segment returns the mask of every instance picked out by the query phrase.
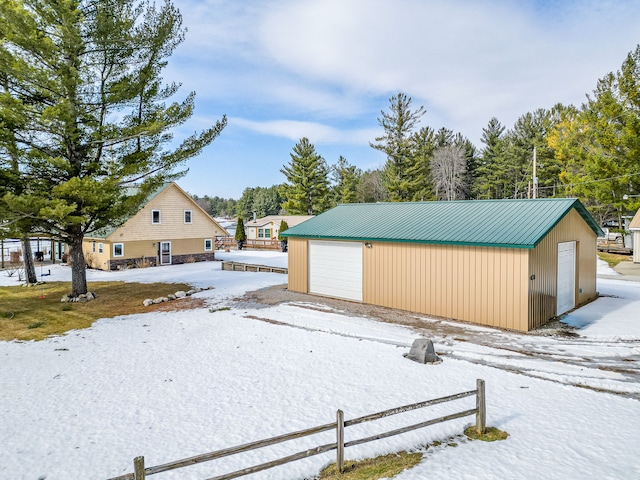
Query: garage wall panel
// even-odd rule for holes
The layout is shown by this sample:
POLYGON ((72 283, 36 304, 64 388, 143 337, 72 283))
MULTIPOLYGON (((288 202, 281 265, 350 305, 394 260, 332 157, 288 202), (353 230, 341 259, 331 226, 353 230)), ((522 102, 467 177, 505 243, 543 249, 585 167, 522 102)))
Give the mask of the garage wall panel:
POLYGON ((288 290, 304 293, 308 293, 308 239, 302 239, 290 238, 288 242, 288 290))
POLYGON ((528 250, 463 246, 373 242, 372 247, 363 249, 363 302, 370 303, 442 317, 452 318, 513 329, 527 330, 527 308, 528 250))

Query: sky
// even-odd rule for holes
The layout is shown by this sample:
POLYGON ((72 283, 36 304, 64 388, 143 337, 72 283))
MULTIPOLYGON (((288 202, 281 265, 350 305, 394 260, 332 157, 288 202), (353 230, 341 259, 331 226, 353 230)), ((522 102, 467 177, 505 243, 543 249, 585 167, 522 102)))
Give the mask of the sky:
MULTIPOLYGON (((246 292, 286 283, 286 274, 221 271, 220 262, 197 263, 112 272, 87 270, 88 281, 181 282, 212 289, 194 294, 206 303, 206 308, 146 313, 99 320, 93 326, 36 342, 0 341, 0 478, 15 480, 107 479, 133 471, 133 459, 142 454, 148 467, 334 422, 337 408, 343 410, 346 420, 409 404, 475 389, 478 377, 486 381, 487 425, 508 432, 508 440, 491 443, 467 440, 461 432, 475 421, 474 415, 345 449, 347 461, 411 449, 425 453, 422 462, 393 480, 452 479, 574 479, 591 480, 640 478, 640 385, 638 381, 640 282, 598 277, 600 298, 566 315, 562 321, 575 327, 574 336, 522 334, 466 324, 463 332, 449 333, 438 327, 456 322, 419 316, 426 332, 355 315, 352 309, 335 309, 315 297, 273 305, 237 301, 246 292), (443 363, 427 366, 404 358, 415 339, 428 334, 443 363), (439 440, 440 447, 423 447, 439 440)), ((161 480, 203 480, 336 441, 332 431, 152 476, 161 480)), ((475 397, 466 398, 345 428, 345 438, 348 442, 475 407, 475 397)), ((297 480, 312 477, 336 458, 333 451, 245 477, 252 480, 297 480)), ((278 266, 287 265, 287 253, 234 250, 215 254, 221 259, 278 266)), ((46 281, 70 281, 71 269, 56 263, 46 281)), ((0 285, 17 285, 16 278, 0 275, 0 285)), ((600 260, 598 274, 612 273, 600 260)))
POLYGON ((217 139, 185 165, 190 172, 178 182, 188 193, 238 199, 246 187, 268 187, 286 181, 280 170, 291 160, 292 148, 305 136, 331 166, 342 156, 362 170, 380 168, 385 156, 369 146, 383 132, 377 120, 393 95, 402 92, 412 98, 412 107, 425 106, 426 112, 419 126, 444 127, 463 134, 480 149, 482 130, 493 116, 509 129, 522 114, 559 103, 581 105, 596 86, 597 80, 619 69, 627 54, 640 43, 640 1, 568 0, 493 0, 172 0, 183 16, 186 38, 170 58, 163 78, 181 83, 180 96, 196 91, 196 108, 191 119, 174 132, 176 141, 213 124, 226 114, 229 123, 217 139))

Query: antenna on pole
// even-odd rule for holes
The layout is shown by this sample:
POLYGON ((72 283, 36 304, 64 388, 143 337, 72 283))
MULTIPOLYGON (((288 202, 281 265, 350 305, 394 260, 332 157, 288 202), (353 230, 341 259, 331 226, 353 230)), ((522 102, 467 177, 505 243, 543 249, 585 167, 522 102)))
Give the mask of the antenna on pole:
POLYGON ((536 148, 534 145, 533 154, 533 198, 535 199, 537 198, 538 188, 537 167, 536 152, 536 148))

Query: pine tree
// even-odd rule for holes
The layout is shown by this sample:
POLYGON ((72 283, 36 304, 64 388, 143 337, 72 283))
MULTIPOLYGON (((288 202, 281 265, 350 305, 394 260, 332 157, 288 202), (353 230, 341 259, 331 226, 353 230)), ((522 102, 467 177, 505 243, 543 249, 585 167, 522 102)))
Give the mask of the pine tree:
POLYGON ((306 137, 300 140, 293 148, 293 153, 290 154, 292 160, 280 170, 285 175, 288 182, 282 185, 280 190, 282 198, 286 200, 281 207, 290 215, 316 215, 326 210, 331 203, 328 175, 328 168, 325 160, 318 153, 306 137))
POLYGON ((412 147, 411 136, 419 120, 425 112, 424 107, 420 106, 416 111, 411 109, 412 99, 403 93, 399 93, 389 99, 389 113, 382 111, 378 121, 384 130, 384 135, 375 138, 376 143, 370 143, 371 147, 385 153, 387 157, 383 172, 384 184, 392 201, 405 201, 412 200, 416 194, 416 188, 414 174, 416 170, 416 156, 412 147))
POLYGON ((436 142, 436 135, 432 128, 427 126, 412 134, 410 138, 412 152, 413 152, 414 163, 407 171, 407 175, 411 180, 413 195, 412 200, 417 201, 422 201, 433 200, 436 198, 433 186, 431 172, 431 161, 434 153, 437 147, 436 142))
POLYGON ((237 242, 239 250, 242 250, 247 237, 246 236, 244 221, 242 216, 238 217, 234 238, 237 242))
POLYGON ((72 295, 87 293, 86 274, 82 242, 85 235, 121 223, 141 206, 152 191, 185 173, 176 170, 215 139, 227 123, 225 117, 210 128, 186 138, 174 150, 167 148, 172 139, 171 129, 184 123, 193 113, 195 93, 190 93, 182 103, 164 103, 177 94, 178 84, 163 85, 160 74, 172 52, 184 39, 180 13, 168 1, 161 6, 134 0, 110 0, 106 2, 91 2, 79 0, 0 1, 0 79, 4 90, 0 96, 0 120, 11 119, 2 129, 3 156, 8 151, 7 134, 16 139, 23 192, 7 192, 3 198, 6 208, 18 218, 30 218, 31 226, 69 245, 72 268, 72 295), (137 186, 135 193, 127 187, 137 186))
POLYGON ((349 164, 347 160, 342 156, 340 156, 337 163, 332 167, 334 180, 333 190, 335 198, 335 203, 339 204, 350 203, 356 203, 358 200, 358 191, 362 175, 362 171, 355 166, 349 164))
POLYGON ((633 211, 640 206, 639 196, 624 199, 624 195, 640 195, 640 44, 624 60, 619 70, 608 74, 597 82, 596 88, 580 110, 570 109, 564 111, 548 140, 563 163, 561 178, 569 195, 580 195, 593 213, 603 218, 613 213, 621 224, 621 216, 628 211, 633 211))
POLYGON ((475 193, 477 197, 482 199, 503 198, 503 187, 501 183, 501 176, 498 169, 501 160, 504 156, 504 147, 503 136, 505 128, 494 116, 483 130, 481 141, 485 146, 481 152, 477 170, 477 176, 475 186, 475 193))
POLYGON ((278 240, 279 240, 281 244, 281 248, 282 252, 286 252, 287 251, 288 243, 288 237, 282 235, 282 233, 286 231, 289 227, 287 222, 285 220, 281 220, 280 226, 279 227, 278 240))

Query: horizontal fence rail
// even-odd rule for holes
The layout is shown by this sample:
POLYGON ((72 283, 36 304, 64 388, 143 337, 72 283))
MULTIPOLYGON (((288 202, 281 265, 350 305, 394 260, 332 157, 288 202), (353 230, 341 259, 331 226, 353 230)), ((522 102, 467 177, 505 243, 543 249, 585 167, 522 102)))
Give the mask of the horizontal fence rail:
POLYGON ((478 378, 475 390, 451 395, 395 408, 345 421, 343 412, 338 409, 334 422, 238 446, 199 455, 151 467, 145 467, 143 456, 135 457, 134 462, 134 472, 108 479, 109 480, 143 480, 148 476, 233 455, 332 430, 336 430, 336 442, 315 447, 268 462, 252 466, 233 472, 209 478, 205 480, 228 480, 247 475, 305 458, 335 450, 337 451, 336 463, 339 471, 343 472, 345 448, 378 440, 436 424, 476 414, 476 431, 484 434, 486 427, 485 381, 478 378), (476 408, 466 410, 360 439, 345 442, 344 428, 407 412, 476 395, 476 408))
POLYGON ((280 267, 251 264, 244 263, 231 261, 222 261, 222 270, 231 271, 259 272, 266 272, 288 274, 288 267, 280 267))
MULTIPOLYGON (((246 239, 243 243, 243 248, 255 249, 278 250, 282 248, 279 240, 275 239, 246 239)), ((228 247, 231 248, 237 248, 238 244, 237 240, 233 237, 216 237, 215 242, 216 249, 220 249, 228 247)))

